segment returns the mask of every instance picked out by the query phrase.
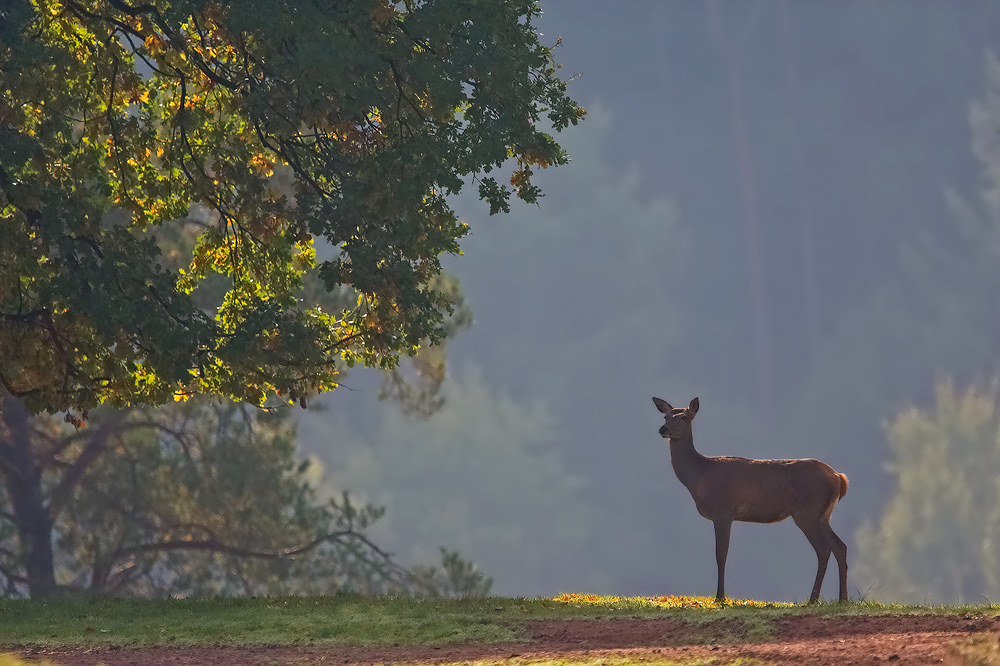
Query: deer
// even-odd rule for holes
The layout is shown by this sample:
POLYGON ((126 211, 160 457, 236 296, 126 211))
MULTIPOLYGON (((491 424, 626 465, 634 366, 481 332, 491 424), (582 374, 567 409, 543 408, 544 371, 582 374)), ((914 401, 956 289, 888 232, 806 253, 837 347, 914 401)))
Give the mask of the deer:
POLYGON ((848 477, 816 459, 763 460, 723 456, 704 456, 693 447, 692 422, 699 409, 699 400, 696 396, 686 408, 675 408, 662 399, 653 397, 653 402, 665 418, 658 434, 668 440, 672 467, 677 477, 690 493, 700 514, 714 524, 718 573, 716 602, 725 601, 724 574, 733 522, 774 523, 791 517, 816 552, 818 568, 809 603, 817 603, 831 553, 835 556, 839 567, 839 601, 848 601, 847 574, 847 547, 830 526, 830 517, 835 505, 847 494, 848 477))

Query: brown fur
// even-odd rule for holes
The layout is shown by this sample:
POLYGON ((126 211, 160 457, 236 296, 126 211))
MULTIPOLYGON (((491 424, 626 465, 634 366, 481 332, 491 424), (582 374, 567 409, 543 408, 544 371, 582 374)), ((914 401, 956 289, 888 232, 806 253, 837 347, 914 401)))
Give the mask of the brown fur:
POLYGON ((838 562, 840 578, 839 601, 847 601, 847 547, 831 529, 829 519, 835 505, 848 491, 848 478, 824 463, 814 459, 758 460, 735 457, 709 457, 701 455, 694 448, 691 424, 699 408, 699 398, 694 398, 688 407, 676 409, 655 396, 653 401, 666 420, 658 432, 669 441, 672 465, 678 478, 688 489, 700 514, 714 523, 716 535, 716 555, 718 567, 717 600, 724 600, 724 573, 732 521, 771 523, 791 517, 807 538, 817 554, 818 570, 809 603, 817 602, 831 552, 838 562))

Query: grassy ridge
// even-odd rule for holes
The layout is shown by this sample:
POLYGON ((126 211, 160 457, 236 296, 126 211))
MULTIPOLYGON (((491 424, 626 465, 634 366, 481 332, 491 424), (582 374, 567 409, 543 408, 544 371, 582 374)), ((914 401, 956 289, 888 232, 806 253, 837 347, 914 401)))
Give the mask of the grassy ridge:
POLYGON ((563 595, 554 599, 493 598, 462 600, 421 600, 405 598, 367 598, 347 595, 317 598, 130 601, 126 600, 65 600, 46 602, 0 599, 0 650, 29 645, 51 646, 248 645, 340 644, 363 645, 424 644, 460 642, 498 642, 524 640, 526 622, 536 619, 669 617, 696 624, 719 619, 738 619, 754 632, 765 636, 773 620, 788 614, 937 614, 954 613, 999 614, 1000 606, 950 607, 916 607, 870 603, 822 604, 816 606, 755 602, 734 602, 718 606, 712 599, 696 597, 621 598, 590 595, 563 595))

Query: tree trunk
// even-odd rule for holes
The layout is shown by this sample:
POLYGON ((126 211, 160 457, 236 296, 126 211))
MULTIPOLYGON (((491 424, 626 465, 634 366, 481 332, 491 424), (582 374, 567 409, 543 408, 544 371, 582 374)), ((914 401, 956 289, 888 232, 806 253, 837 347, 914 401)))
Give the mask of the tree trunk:
POLYGON ((2 461, 0 465, 7 488, 18 533, 29 595, 33 598, 52 597, 58 590, 55 580, 52 541, 53 524, 44 499, 42 484, 42 471, 32 455, 29 415, 18 400, 10 395, 3 400, 3 418, 8 428, 9 439, 2 443, 2 461))

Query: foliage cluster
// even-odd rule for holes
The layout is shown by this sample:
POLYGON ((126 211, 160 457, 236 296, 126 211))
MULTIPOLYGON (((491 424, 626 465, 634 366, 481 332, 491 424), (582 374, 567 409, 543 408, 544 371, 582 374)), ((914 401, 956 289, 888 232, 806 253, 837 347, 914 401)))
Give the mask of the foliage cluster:
POLYGON ((492 212, 508 211, 511 193, 531 203, 542 194, 532 180, 533 169, 567 162, 554 138, 536 128, 543 116, 557 131, 580 120, 584 112, 568 97, 549 48, 540 44, 534 23, 541 10, 535 0, 434 2, 371 0, 321 8, 310 2, 162 0, 133 5, 124 0, 13 0, 4 5, 0 27, 0 352, 0 383, 33 411, 158 403, 203 393, 260 403, 276 395, 292 403, 337 385, 342 370, 357 363, 388 369, 424 342, 442 340, 444 314, 453 306, 447 291, 434 288, 442 253, 457 253, 466 229, 445 200, 473 177, 492 212), (185 217, 195 204, 213 213, 178 271, 165 268, 155 239, 144 233, 185 217), (341 299, 333 310, 306 299, 303 286, 310 275, 341 299), (210 309, 197 304, 197 290, 210 281, 225 287, 210 309), (486 174, 502 167, 512 171, 509 186, 486 174), (332 250, 332 257, 318 262, 316 242, 332 250))

